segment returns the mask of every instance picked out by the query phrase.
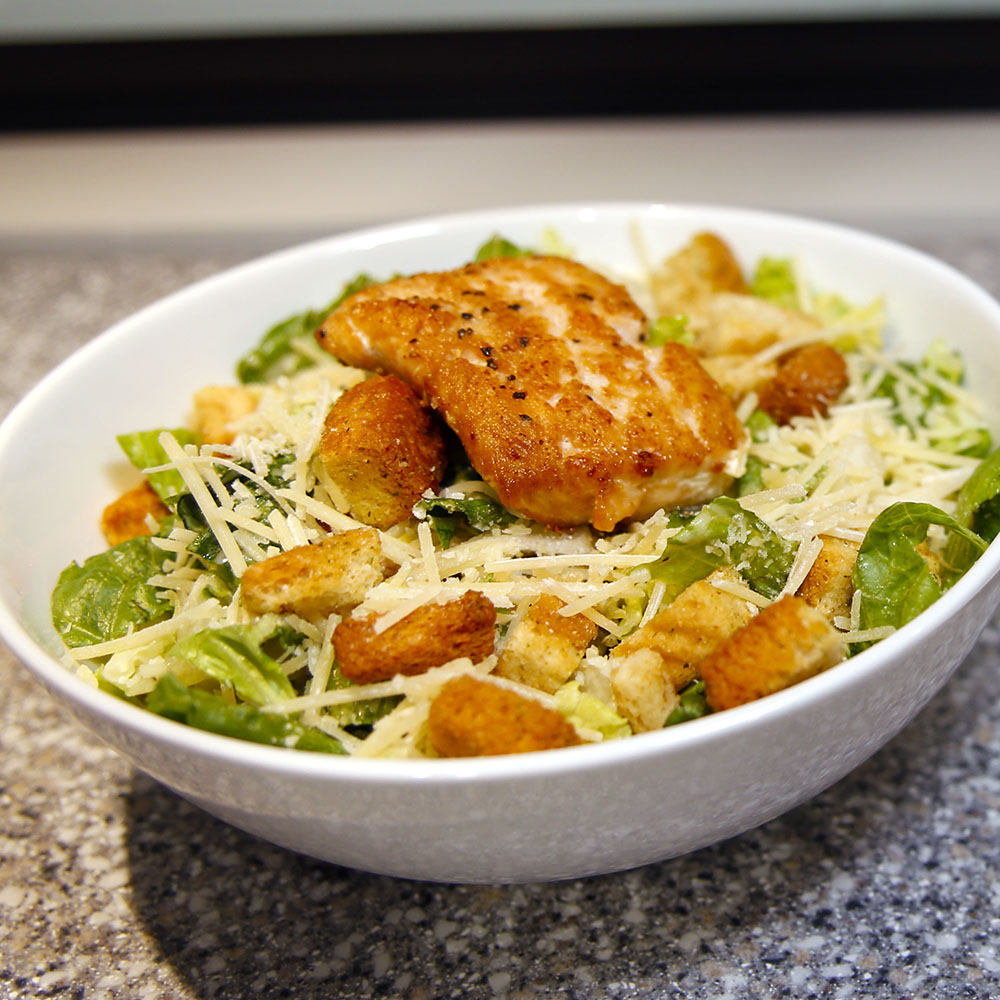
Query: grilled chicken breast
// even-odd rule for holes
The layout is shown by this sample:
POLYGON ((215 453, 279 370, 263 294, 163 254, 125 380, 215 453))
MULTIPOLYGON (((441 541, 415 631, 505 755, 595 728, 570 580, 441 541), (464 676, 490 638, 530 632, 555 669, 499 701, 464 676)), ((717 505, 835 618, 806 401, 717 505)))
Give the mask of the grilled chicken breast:
POLYGON ((598 530, 611 530, 624 519, 647 516, 656 510, 699 502, 718 495, 741 468, 746 449, 745 434, 727 398, 689 350, 676 342, 657 349, 642 346, 647 319, 625 290, 585 266, 561 257, 498 258, 447 272, 417 274, 365 289, 345 301, 317 331, 318 343, 347 364, 398 375, 442 415, 461 440, 474 467, 509 507, 552 527, 592 523, 598 530))

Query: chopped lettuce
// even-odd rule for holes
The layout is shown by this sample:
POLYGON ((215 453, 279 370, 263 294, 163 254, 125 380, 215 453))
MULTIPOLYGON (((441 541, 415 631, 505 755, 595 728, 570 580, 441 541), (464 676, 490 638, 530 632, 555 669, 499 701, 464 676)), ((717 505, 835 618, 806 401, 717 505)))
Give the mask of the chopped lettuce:
POLYGON ((80 565, 74 562, 61 573, 51 599, 53 625, 68 647, 83 646, 118 638, 131 631, 170 617, 173 609, 147 581, 162 570, 169 553, 157 547, 149 536, 139 536, 88 558, 80 565))
POLYGON ((459 528, 464 524, 479 532, 485 532, 494 527, 503 527, 516 521, 518 517, 497 501, 483 494, 471 494, 464 497, 441 497, 423 498, 414 505, 414 515, 420 519, 426 518, 432 525, 443 548, 447 549, 459 528))
MULTIPOLYGON (((119 435, 117 441, 132 464, 140 470, 168 464, 169 459, 159 442, 159 437, 165 428, 152 429, 119 435)), ((149 473, 147 477, 150 485, 163 501, 168 501, 186 490, 181 474, 172 468, 161 471, 149 473)), ((179 428, 168 431, 180 445, 197 444, 201 441, 199 435, 187 429, 179 428)))
POLYGON ((930 346, 919 363, 900 361, 897 366, 907 375, 901 377, 891 372, 887 373, 876 388, 874 395, 892 401, 892 419, 916 432, 918 426, 926 431, 933 447, 946 452, 980 458, 988 454, 992 444, 988 429, 981 423, 970 423, 969 415, 949 388, 949 384, 960 385, 964 377, 964 366, 960 357, 939 340, 930 346))
POLYGON ((303 340, 310 341, 327 316, 351 295, 378 282, 375 278, 365 273, 361 273, 344 285, 338 296, 325 308, 317 310, 308 310, 285 319, 269 329, 255 347, 238 361, 236 370, 237 376, 242 383, 266 382, 283 375, 288 375, 311 366, 313 362, 309 353, 297 347, 303 340))
POLYGON ((860 597, 860 628, 867 629, 883 626, 901 627, 935 602, 986 548, 986 542, 954 518, 930 504, 915 502, 900 502, 892 505, 877 516, 870 526, 860 547, 853 575, 854 586, 860 597), (917 549, 926 539, 930 525, 942 526, 966 543, 956 550, 958 562, 943 564, 941 579, 935 576, 928 562, 917 549))
POLYGON ((477 249, 474 258, 475 263, 500 258, 515 258, 533 255, 534 251, 529 248, 519 246, 499 234, 494 234, 477 249))
POLYGON ((273 616, 267 614, 251 625, 233 625, 197 632, 179 641, 167 653, 168 658, 186 659, 208 676, 223 684, 231 686, 240 698, 253 704, 262 705, 295 697, 296 692, 279 663, 264 651, 263 644, 279 635, 279 621, 273 616))
POLYGON ((664 726, 670 726, 685 722, 711 714, 711 709, 708 704, 705 695, 705 685, 703 680, 697 680, 688 685, 680 694, 678 704, 665 721, 664 726))
POLYGON ((688 346, 694 343, 694 333, 689 329, 687 316, 678 313, 678 315, 662 316, 655 320, 645 336, 645 343, 650 346, 657 347, 663 346, 669 342, 678 342, 688 346))
POLYGON ((156 688, 147 696, 146 707, 152 712, 199 729, 247 741, 302 750, 340 754, 347 753, 340 742, 317 729, 304 726, 294 718, 283 715, 264 712, 249 704, 233 704, 212 693, 188 687, 170 673, 159 679, 156 688))
MULTIPOLYGON (((402 696, 387 696, 326 707, 323 712, 332 718, 342 727, 352 730, 369 727, 393 710, 402 701, 402 696)), ((327 684, 327 690, 337 690, 352 686, 352 682, 342 675, 336 664, 327 684)))
POLYGON ((605 740, 625 737, 631 735, 632 731, 627 721, 616 713, 612 708, 595 696, 583 691, 577 681, 570 681, 557 690, 555 694, 557 710, 572 724, 600 732, 605 740))
POLYGON ((654 580, 666 584, 665 601, 671 601, 688 586, 723 566, 733 566, 753 590, 772 599, 781 593, 798 545, 784 538, 755 514, 742 508, 734 498, 721 497, 703 506, 697 514, 687 520, 679 532, 670 538, 660 559, 644 565, 654 580))
POLYGON ((764 256, 757 263, 750 288, 752 294, 788 309, 797 309, 801 307, 801 299, 793 261, 787 258, 776 258, 764 256))

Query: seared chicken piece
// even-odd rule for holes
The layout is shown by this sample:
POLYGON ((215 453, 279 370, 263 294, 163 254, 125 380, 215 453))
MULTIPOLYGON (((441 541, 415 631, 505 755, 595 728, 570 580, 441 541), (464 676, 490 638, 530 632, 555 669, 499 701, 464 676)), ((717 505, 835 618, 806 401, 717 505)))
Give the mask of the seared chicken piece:
POLYGON ((640 343, 648 322, 625 289, 578 263, 554 256, 488 260, 452 271, 401 278, 357 292, 328 318, 316 335, 320 344, 345 363, 398 375, 442 415, 461 440, 474 467, 510 507, 552 527, 591 523, 600 530, 611 530, 623 519, 647 516, 656 510, 700 502, 720 494, 741 469, 746 449, 745 434, 727 398, 689 350, 676 342, 650 349, 640 343))

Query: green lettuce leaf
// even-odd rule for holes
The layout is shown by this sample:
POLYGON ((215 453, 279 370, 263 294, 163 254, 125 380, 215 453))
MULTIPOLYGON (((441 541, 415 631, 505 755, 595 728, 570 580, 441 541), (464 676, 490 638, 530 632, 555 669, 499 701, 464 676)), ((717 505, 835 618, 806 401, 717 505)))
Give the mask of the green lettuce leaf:
POLYGON ((679 703, 665 721, 664 727, 686 722, 712 713, 708 704, 705 695, 705 685, 703 680, 696 680, 689 685, 679 694, 679 703))
POLYGON ((898 628, 910 621, 936 601, 986 548, 986 542, 951 516, 930 504, 914 502, 900 502, 889 507, 872 522, 860 547, 853 574, 854 585, 860 596, 860 628, 865 629, 888 625, 898 628), (929 525, 941 525, 966 543, 960 551, 960 561, 946 565, 945 577, 940 583, 916 547, 926 540, 929 525))
POLYGON ((694 333, 689 329, 687 316, 679 314, 670 316, 662 316, 655 320, 645 335, 645 344, 654 347, 664 346, 667 342, 678 342, 688 346, 694 343, 694 333))
POLYGON ((689 585, 707 576, 716 569, 728 565, 736 569, 751 588, 762 595, 773 598, 781 593, 798 545, 784 538, 755 514, 743 509, 735 498, 721 497, 702 507, 699 512, 688 520, 677 534, 670 538, 660 559, 644 566, 650 571, 652 579, 666 584, 665 601, 670 602, 689 585))
POLYGON ((379 281, 363 272, 344 285, 340 293, 326 308, 306 311, 292 316, 270 328, 255 347, 238 361, 236 370, 237 376, 242 383, 264 382, 272 380, 281 375, 288 375, 311 366, 313 362, 308 355, 296 349, 296 344, 304 339, 311 339, 330 313, 351 295, 379 281))
POLYGON ((514 258, 534 255, 534 251, 528 248, 519 246, 498 234, 494 234, 478 248, 474 257, 476 263, 498 258, 514 258))
POLYGON ((479 532, 484 532, 496 527, 503 527, 517 521, 517 516, 497 501, 483 494, 471 494, 464 497, 447 498, 439 497, 421 499, 414 506, 414 514, 419 518, 427 518, 438 536, 442 548, 448 548, 457 530, 464 524, 479 532))
POLYGON ((555 692, 557 710, 572 724, 600 732, 605 740, 625 737, 633 734, 630 725, 609 706, 594 695, 584 692, 577 681, 569 681, 555 692))
MULTIPOLYGON (((330 716, 342 727, 352 729, 369 727, 393 710, 402 701, 402 696, 386 696, 386 697, 363 700, 341 705, 329 706, 323 712, 330 716)), ((327 685, 327 690, 338 690, 352 686, 352 682, 343 676, 335 665, 327 685)))
POLYGON ((150 536, 139 536, 89 558, 81 565, 74 562, 62 572, 51 597, 51 612, 54 627, 69 647, 84 646, 121 637, 130 631, 169 617, 173 606, 158 596, 157 590, 146 582, 150 577, 161 572, 169 553, 155 546, 150 536))
POLYGON ((199 729, 247 741, 308 751, 344 754, 345 750, 340 742, 317 729, 304 726, 294 718, 283 715, 267 713, 247 704, 231 704, 220 697, 205 691, 189 688, 170 673, 159 679, 156 688, 147 696, 146 707, 152 712, 199 729))
MULTIPOLYGON (((135 432, 119 435, 117 441, 132 464, 140 470, 168 464, 169 459, 159 442, 159 436, 166 429, 181 446, 200 443, 199 435, 183 428, 173 429, 160 428, 151 430, 135 432)), ((171 469, 158 472, 149 473, 147 477, 151 486, 164 502, 170 500, 186 490, 183 479, 178 471, 171 469)))
POLYGON ((222 683, 231 685, 242 700, 258 705, 296 697, 296 692, 281 667, 262 647, 265 643, 279 634, 281 624, 272 616, 265 616, 251 625, 234 625, 197 632, 178 642, 166 653, 168 657, 187 659, 205 674, 222 683))
POLYGON ((793 262, 789 259, 764 256, 758 261, 750 288, 752 294, 788 309, 796 309, 800 307, 800 296, 793 262))

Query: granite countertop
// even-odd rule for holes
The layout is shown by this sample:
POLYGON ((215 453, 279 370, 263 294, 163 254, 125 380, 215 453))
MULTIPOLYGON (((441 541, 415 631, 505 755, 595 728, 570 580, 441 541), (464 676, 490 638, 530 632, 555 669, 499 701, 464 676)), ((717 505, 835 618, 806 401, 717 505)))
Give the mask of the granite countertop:
MULTIPOLYGON (((551 884, 452 887, 369 875, 297 856, 229 827, 193 807, 129 765, 60 714, 8 652, 0 657, 0 993, 4 997, 166 998, 563 997, 579 998, 758 997, 987 998, 1000 991, 1000 616, 991 623, 950 684, 904 732, 858 770, 816 799, 756 830, 691 855, 620 874, 551 884)), ((0 406, 4 412, 49 367, 111 322, 167 291, 237 260, 246 253, 105 250, 0 254, 0 406)), ((937 236, 924 243, 996 292, 1000 290, 1000 239, 937 236)))

